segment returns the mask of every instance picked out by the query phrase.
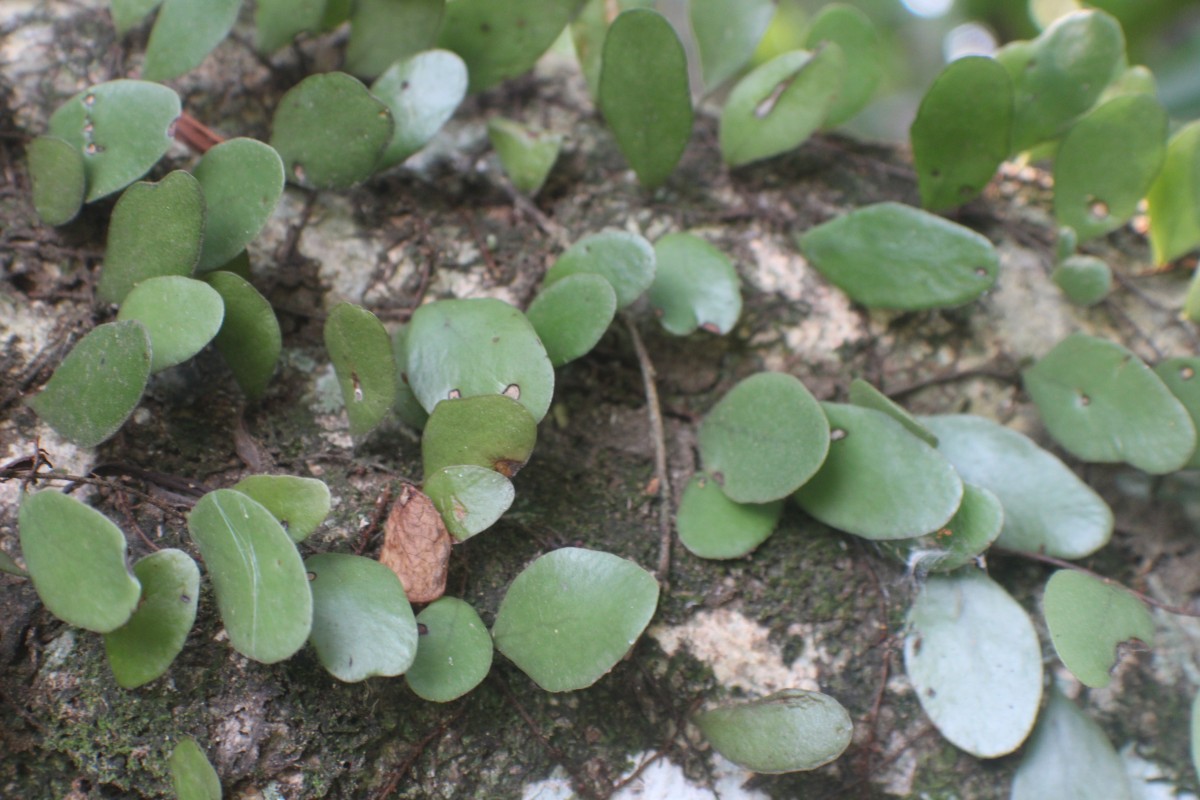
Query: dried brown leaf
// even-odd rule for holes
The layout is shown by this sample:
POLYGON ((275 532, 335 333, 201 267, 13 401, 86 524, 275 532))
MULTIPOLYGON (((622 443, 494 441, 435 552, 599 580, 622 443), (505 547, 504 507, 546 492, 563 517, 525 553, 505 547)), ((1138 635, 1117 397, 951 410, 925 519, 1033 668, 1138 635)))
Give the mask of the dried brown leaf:
POLYGON ((440 515, 430 498, 413 486, 405 485, 389 512, 385 525, 385 537, 379 560, 399 577, 405 589, 409 601, 413 603, 429 603, 444 595, 447 578, 448 564, 452 541, 440 515))

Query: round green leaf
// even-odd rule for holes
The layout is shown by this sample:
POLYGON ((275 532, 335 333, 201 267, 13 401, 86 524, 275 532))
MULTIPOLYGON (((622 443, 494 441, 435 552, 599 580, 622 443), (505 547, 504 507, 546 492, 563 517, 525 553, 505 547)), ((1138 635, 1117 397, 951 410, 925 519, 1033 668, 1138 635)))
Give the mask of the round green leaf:
POLYGON ((139 601, 142 587, 126 566, 126 541, 122 531, 104 515, 70 496, 57 491, 48 490, 26 495, 20 503, 18 521, 21 551, 35 589, 48 610, 66 623, 101 633, 112 631, 128 621, 139 601))
POLYGON ((795 689, 787 689, 763 698, 714 709, 698 714, 694 721, 714 749, 726 758, 744 768, 758 773, 775 774, 816 769, 837 759, 850 744, 854 726, 846 709, 832 697, 820 693, 795 689))
POLYGON ((771 21, 776 6, 769 0, 707 0, 688 4, 689 20, 698 51, 704 86, 709 90, 716 88, 744 67, 749 61, 771 21))
POLYGON ((398 417, 408 425, 417 430, 422 430, 428 418, 428 414, 417 399, 408 380, 408 373, 406 343, 408 326, 404 325, 397 329, 393 337, 393 355, 397 368, 397 380, 396 401, 394 409, 398 417))
POLYGON ((1182 128, 1170 139, 1163 166, 1147 195, 1150 221, 1149 233, 1155 263, 1161 265, 1180 257, 1200 244, 1200 120, 1182 128))
POLYGON ((205 282, 179 276, 161 276, 147 279, 139 283, 128 293, 119 310, 118 320, 134 320, 144 325, 150 336, 152 357, 151 372, 157 372, 180 363, 192 357, 217 335, 224 319, 224 304, 220 294, 205 282))
POLYGON ((815 475, 829 451, 829 424, 817 401, 798 379, 788 374, 767 372, 750 376, 739 383, 719 401, 707 415, 698 432, 698 444, 704 468, 730 499, 740 503, 764 503, 785 498, 815 475))
POLYGON ((1108 542, 1114 526, 1113 514, 1104 501, 1057 458, 1020 433, 981 417, 969 415, 947 415, 920 418, 939 438, 939 449, 953 464, 963 480, 991 491, 1001 502, 1004 512, 1003 528, 997 543, 1007 548, 1071 559, 1091 554, 1108 542))
POLYGON ((783 153, 798 147, 825 121, 846 77, 846 60, 839 46, 827 43, 810 52, 797 50, 785 53, 758 67, 738 82, 729 95, 721 114, 719 128, 719 142, 723 159, 732 166, 739 166, 783 153))
POLYGON ((948 576, 932 576, 922 588, 909 614, 909 629, 904 648, 906 670, 922 706, 940 732, 956 746, 980 758, 992 758, 1012 752, 1024 741, 1035 723, 1042 692, 1042 660, 1040 646, 1031 621, 1019 604, 982 572, 972 571, 948 576))
POLYGON ((367 178, 373 173, 385 148, 393 135, 392 115, 386 106, 372 95, 360 81, 344 73, 333 72, 309 76, 286 93, 280 101, 273 118, 271 144, 283 159, 288 177, 301 185, 319 189, 346 188, 367 178))
POLYGON ((862 379, 853 379, 850 385, 848 393, 849 402, 853 405, 882 412, 901 424, 908 431, 932 447, 938 447, 938 438, 907 411, 873 386, 862 379))
POLYGON ((349 72, 366 77, 379 76, 396 61, 410 57, 432 46, 440 30, 446 0, 356 0, 350 18, 350 37, 346 48, 345 65, 349 72))
POLYGON ((414 55, 391 66, 371 85, 371 92, 389 107, 395 122, 394 131, 381 157, 379 168, 400 163, 419 150, 435 135, 452 115, 464 98, 468 80, 467 69, 460 56, 445 50, 432 50, 414 55))
POLYGON ((396 364, 392 355, 391 341, 381 322, 371 312, 350 303, 340 303, 329 312, 324 327, 324 340, 337 376, 346 408, 352 434, 358 436, 366 434, 380 423, 395 401, 397 386, 396 364))
POLYGON ((191 738, 184 738, 179 742, 170 756, 169 763, 173 786, 177 800, 221 800, 222 794, 218 775, 197 743, 191 738))
POLYGON ((616 294, 609 280, 598 274, 580 272, 566 277, 544 288, 529 306, 526 315, 544 346, 553 366, 559 367, 591 351, 614 319, 617 306, 616 294))
POLYGON ((221 295, 225 310, 224 319, 213 343, 224 357, 242 390, 253 400, 261 397, 273 373, 281 351, 281 333, 277 319, 268 301, 246 280, 232 272, 218 271, 205 275, 205 280, 221 295))
POLYGON ((550 134, 533 130, 511 120, 494 116, 488 123, 488 135, 504 169, 513 185, 518 191, 532 195, 539 191, 558 157, 563 138, 560 134, 550 134))
POLYGON ((693 117, 685 52, 670 22, 651 9, 633 9, 620 14, 610 27, 605 38, 598 94, 598 104, 621 150, 643 186, 653 188, 665 182, 681 157, 691 135, 693 117))
POLYGON ((681 543, 693 554, 706 559, 729 559, 742 557, 753 551, 773 533, 783 511, 783 500, 778 500, 762 504, 744 504, 729 500, 716 482, 709 475, 697 474, 689 482, 683 493, 676 517, 676 525, 681 543))
POLYGON ((1094 109, 1071 127, 1058 148, 1054 168, 1054 211, 1059 224, 1074 228, 1081 241, 1107 233, 1121 226, 1133 216, 1141 199, 1146 195, 1160 171, 1165 157, 1167 136, 1167 114, 1155 97, 1141 94, 1119 96, 1094 109))
POLYGON ((974 56, 957 59, 947 65, 924 96, 910 131, 911 142, 922 206, 928 209, 937 210, 955 207, 978 195, 991 179, 1010 151, 1013 110, 1013 82, 1005 68, 990 57, 974 56))
POLYGON ((870 18, 856 7, 842 3, 832 3, 822 7, 814 19, 807 35, 807 49, 816 49, 823 41, 837 44, 845 58, 845 71, 844 80, 832 105, 828 110, 824 126, 831 127, 839 125, 853 117, 869 103, 883 74, 884 62, 884 47, 870 18))
POLYGON ((902 204, 887 202, 866 206, 818 226, 797 237, 802 252, 822 274, 856 301, 869 307, 914 310, 957 306, 973 301, 995 284, 998 270, 998 256, 990 241, 976 232, 945 219, 902 204))
POLYGON ((627 307, 652 285, 656 269, 654 248, 640 235, 618 230, 607 230, 579 239, 559 257, 544 278, 544 285, 548 287, 568 276, 583 273, 599 274, 610 282, 616 294, 618 310, 627 307))
POLYGON ((423 699, 434 702, 449 702, 471 691, 485 678, 490 669, 493 657, 493 646, 491 637, 479 616, 469 604, 456 598, 442 597, 429 605, 416 617, 420 633, 416 658, 404 677, 413 692, 423 699))
POLYGON ((157 183, 139 182, 128 188, 121 196, 114 207, 108 231, 104 263, 97 289, 98 298, 104 302, 121 303, 134 286, 149 278, 171 275, 185 277, 191 275, 201 254, 205 228, 205 200, 200 183, 186 172, 174 171, 157 183))
POLYGON ((681 336, 690 334, 698 328, 724 335, 731 331, 741 314, 742 302, 739 279, 733 264, 725 254, 698 236, 686 233, 667 234, 657 241, 654 247, 656 265, 654 279, 649 291, 649 302, 659 311, 661 325, 670 333, 681 336))
POLYGON ((238 255, 261 231, 277 205, 283 190, 285 179, 282 159, 272 147, 253 139, 237 138, 216 145, 204 155, 194 168, 194 175, 203 190, 206 212, 203 247, 197 268, 200 272, 218 269, 238 255))
POLYGON ((249 658, 264 663, 274 663, 289 657, 301 648, 309 636, 313 617, 312 597, 302 560, 291 539, 268 510, 247 496, 230 489, 222 489, 203 495, 187 519, 189 530, 200 551, 208 574, 213 584, 220 613, 233 648, 249 658))
POLYGON ((1147 607, 1130 592, 1075 570, 1060 570, 1053 575, 1046 586, 1043 601, 1043 610, 1052 643, 1063 664, 1087 687, 1098 688, 1108 685, 1123 643, 1135 640, 1147 645, 1152 643, 1155 631, 1154 622, 1147 607))
POLYGON ((493 629, 496 647, 546 691, 557 692, 585 689, 607 674, 635 643, 655 612, 660 586, 651 574, 634 563, 609 553, 575 548, 563 548, 539 557, 515 578, 501 603, 493 629))
POLYGON ((124 625, 104 635, 107 657, 117 683, 124 688, 133 689, 152 681, 164 674, 182 649, 195 620, 200 588, 200 572, 194 560, 181 550, 164 549, 143 558, 134 567, 134 573, 142 587, 141 599, 135 612, 124 625))
POLYGON ((995 541, 1000 534, 1004 523, 1004 511, 999 499, 988 490, 964 482, 963 500, 954 516, 941 530, 915 538, 880 543, 882 547, 906 564, 910 572, 920 577, 931 572, 945 573, 979 561, 981 556, 995 541))
POLYGON ((504 394, 519 401, 537 421, 545 415, 553 393, 554 373, 549 359, 531 324, 519 310, 502 301, 489 298, 438 301, 421 306, 413 315, 404 335, 405 364, 408 383, 423 408, 430 413, 441 400, 481 395, 504 394))
POLYGON ((321 27, 328 0, 258 0, 255 4, 255 20, 256 46, 260 53, 269 54, 292 42, 298 34, 308 31, 318 31, 321 27))
POLYGON ((93 447, 113 436, 133 411, 142 396, 150 373, 151 358, 149 333, 139 322, 123 321, 98 326, 81 339, 58 367, 41 393, 26 402, 39 416, 64 437, 84 447, 93 447))
POLYGON ((142 74, 147 80, 164 81, 180 76, 200 65, 205 58, 226 36, 236 21, 242 0, 207 0, 201 3, 194 0, 163 0, 147 45, 142 74))
POLYGON ((294 542, 301 542, 317 529, 328 515, 331 507, 331 496, 327 485, 319 479, 287 475, 253 475, 243 479, 231 487, 263 505, 280 523, 294 542))
POLYGON ((75 218, 83 203, 87 180, 84 159, 78 148, 58 137, 42 136, 33 140, 27 147, 28 168, 32 185, 32 196, 34 207, 43 222, 50 225, 63 225, 75 218))
POLYGON ((448 530, 459 541, 463 541, 493 525, 511 505, 514 498, 514 489, 508 477, 494 470, 474 465, 447 466, 428 476, 422 489, 439 511, 448 530))
POLYGON ((443 401, 436 405, 425 426, 421 442, 424 472, 427 478, 446 467, 472 465, 499 472, 507 476, 515 475, 526 463, 536 443, 537 422, 522 404, 504 395, 482 395, 443 401))
POLYGON ((1074 255, 1063 260, 1054 270, 1051 277, 1072 303, 1085 307, 1097 304, 1105 299, 1111 290, 1113 280, 1112 271, 1106 262, 1094 256, 1074 255))
POLYGON ((181 115, 180 97, 172 90, 158 83, 130 80, 118 80, 97 85, 76 95, 54 112, 49 121, 49 133, 76 147, 84 157, 88 186, 86 201, 91 202, 118 191, 144 175, 171 146, 174 122, 181 115))
POLYGON ((1154 475, 1180 470, 1190 461, 1196 449, 1196 430, 1187 411, 1151 369, 1127 349, 1118 344, 1077 332, 1055 346, 1048 354, 1023 373, 1024 384, 1042 416, 1048 431, 1058 443, 1081 460, 1105 463, 1125 462, 1154 475))
MULTIPOLYGON (((1196 377, 1200 369, 1200 358, 1192 357, 1179 357, 1160 362, 1155 368, 1155 372, 1172 393, 1184 406, 1198 431, 1200 431, 1200 380, 1196 377)), ((1200 447, 1186 464, 1185 468, 1200 468, 1200 447)))
POLYGON ((1049 700, 1013 778, 1011 800, 1044 800, 1048 798, 1102 798, 1109 800, 1133 800, 1124 763, 1098 725, 1078 709, 1075 704, 1056 690, 1051 690, 1049 700))
POLYGON ((808 514, 831 527, 869 539, 908 539, 938 530, 947 524, 962 503, 963 484, 949 461, 891 417, 873 409, 834 403, 821 403, 831 428, 829 453, 817 473, 794 494, 795 500, 808 514))
POLYGON ((417 648, 417 625, 402 583, 392 570, 375 560, 350 554, 327 553, 311 556, 304 562, 312 592, 312 628, 309 638, 322 665, 335 677, 345 682, 357 682, 373 676, 395 676, 404 673, 413 662, 417 648))
POLYGON ((139 23, 161 4, 162 0, 111 0, 111 12, 114 24, 118 35, 122 36, 130 29, 139 23))

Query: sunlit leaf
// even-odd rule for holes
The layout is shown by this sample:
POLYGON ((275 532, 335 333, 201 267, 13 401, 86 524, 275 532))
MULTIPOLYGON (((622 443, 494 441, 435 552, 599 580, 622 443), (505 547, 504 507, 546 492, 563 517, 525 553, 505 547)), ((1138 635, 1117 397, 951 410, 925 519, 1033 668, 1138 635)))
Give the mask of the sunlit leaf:
POLYGON ((543 344, 553 366, 561 366, 591 351, 614 319, 617 306, 617 296, 609 280, 599 274, 580 272, 566 277, 544 288, 531 303, 526 314, 543 344))
POLYGON ((828 112, 823 126, 833 127, 849 120, 865 107, 871 99, 883 75, 884 61, 884 48, 877 31, 870 18, 856 7, 843 3, 831 3, 823 6, 814 18, 807 34, 807 49, 815 49, 823 42, 832 42, 838 46, 845 58, 845 76, 838 94, 828 112))
POLYGON ((399 163, 425 146, 453 114, 465 96, 468 80, 466 66, 458 55, 445 50, 429 50, 393 64, 371 85, 371 92, 390 108, 395 124, 391 138, 381 156, 379 169, 399 163))
POLYGON ((848 392, 848 400, 852 405, 873 409, 888 415, 903 426, 911 433, 932 447, 938 447, 937 437, 926 427, 907 411, 866 381, 855 378, 851 383, 848 392))
POLYGON ((742 300, 738 275, 730 259, 713 245, 693 234, 676 233, 664 236, 655 243, 655 274, 649 293, 649 302, 658 311, 661 324, 670 333, 681 336, 687 335, 699 328, 722 335, 730 332, 741 314, 742 300))
POLYGON ((463 541, 492 526, 511 506, 515 493, 512 483, 506 475, 491 469, 474 465, 445 466, 426 478, 423 489, 438 509, 449 532, 459 541, 463 541))
POLYGON ((225 309, 224 321, 213 342, 224 357, 243 392, 253 400, 261 397, 273 373, 281 351, 281 334, 278 322, 270 303, 246 280, 232 272, 218 271, 205 276, 206 281, 221 295, 225 309))
POLYGON ((316 530, 328 515, 331 507, 331 495, 327 486, 322 480, 289 475, 252 475, 239 481, 231 488, 248 496, 262 505, 279 521, 293 541, 300 542, 316 530))
POLYGON ((943 528, 917 538, 881 542, 880 546, 900 559, 914 575, 921 576, 931 572, 949 572, 978 561, 982 555, 1000 535, 1004 520, 1003 507, 995 494, 986 489, 964 483, 963 499, 956 513, 943 528))
POLYGON ((63 225, 75 218, 83 203, 87 180, 84 158, 79 149, 62 139, 50 136, 41 136, 29 143, 26 149, 34 207, 43 222, 50 225, 63 225))
POLYGON ((583 273, 599 274, 609 281, 616 293, 618 310, 627 307, 651 286, 655 276, 655 250, 641 235, 617 230, 608 230, 589 235, 577 241, 560 256, 545 276, 544 285, 548 287, 568 276, 583 273))
POLYGON ((122 302, 117 320, 132 320, 141 323, 149 334, 151 345, 151 372, 157 372, 187 360, 196 354, 216 336, 222 325, 224 314, 224 304, 220 294, 205 282, 175 275, 147 278, 134 286, 122 302))
POLYGON ((221 268, 241 252, 260 232, 275 209, 283 190, 285 179, 282 159, 274 149, 264 143, 248 138, 236 138, 219 144, 208 151, 195 166, 193 173, 203 190, 206 211, 203 247, 197 268, 200 272, 221 268))
POLYGON ((523 405, 507 396, 495 394, 442 401, 435 406, 425 426, 421 444, 424 472, 427 477, 448 466, 473 465, 500 472, 507 476, 515 475, 526 463, 536 443, 537 433, 536 421, 523 405))
POLYGON ((221 800, 222 794, 218 775, 195 740, 191 738, 184 738, 177 744, 170 757, 169 764, 176 800, 221 800))
POLYGON ((488 135, 504 170, 515 188, 521 192, 532 195, 539 191, 558 157, 563 138, 560 134, 551 134, 534 130, 511 120, 500 117, 492 117, 488 123, 488 135))
POLYGON ((1200 245, 1200 120, 1182 128, 1170 139, 1163 167, 1147 195, 1150 221, 1149 235, 1156 264, 1164 264, 1177 258, 1200 245))
POLYGON ((420 632, 416 658, 404 677, 414 693, 423 699, 434 702, 449 702, 472 690, 485 678, 490 669, 493 657, 492 638, 479 616, 469 604, 456 598, 443 597, 427 606, 416 618, 420 632))
POLYGON ((708 475, 700 472, 691 479, 684 490, 676 516, 676 526, 681 543, 693 554, 708 559, 730 559, 745 556, 762 544, 773 532, 782 513, 784 502, 780 500, 761 504, 736 503, 728 498, 717 483, 708 475))
POLYGON ((1086 686, 1097 688, 1108 686, 1123 644, 1134 639, 1148 646, 1153 641, 1155 629, 1154 622, 1147 607, 1130 592, 1078 571, 1064 569, 1055 573, 1046 585, 1043 601, 1043 610, 1052 643, 1063 664, 1086 686))
POLYGON ((1105 261, 1094 256, 1074 255, 1068 257, 1056 266, 1051 277, 1072 303, 1085 307, 1097 304, 1105 299, 1111 290, 1113 281, 1112 270, 1105 261))
POLYGON ((397 61, 414 55, 433 46, 441 25, 446 4, 444 0, 357 0, 353 5, 350 20, 350 37, 346 47, 345 64, 347 71, 365 77, 377 77, 397 61))
POLYGON ((165 81, 177 77, 200 65, 206 56, 224 39, 235 23, 242 0, 163 0, 147 45, 142 74, 146 80, 165 81))
POLYGON ((768 0, 701 0, 688 3, 688 15, 698 50, 704 85, 709 90, 716 88, 744 67, 749 61, 768 26, 774 13, 774 4, 768 0))
POLYGON ((396 365, 392 355, 391 340, 382 324, 370 311, 349 303, 340 303, 329 312, 324 327, 324 342, 338 379, 350 424, 350 432, 357 437, 366 434, 377 426, 393 405, 397 388, 396 365))

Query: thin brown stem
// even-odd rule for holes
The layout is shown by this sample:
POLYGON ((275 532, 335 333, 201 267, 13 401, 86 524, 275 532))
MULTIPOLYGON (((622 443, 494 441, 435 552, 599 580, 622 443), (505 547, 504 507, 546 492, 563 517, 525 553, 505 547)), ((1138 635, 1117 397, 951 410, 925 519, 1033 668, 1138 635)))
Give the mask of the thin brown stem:
POLYGON ((924 389, 956 382, 973 378, 986 378, 1000 382, 1015 385, 1020 384, 1020 375, 1016 372, 1005 371, 984 367, 980 367, 933 376, 916 382, 898 389, 888 391, 886 395, 895 400, 913 394, 924 389))
POLYGON ((176 121, 175 125, 174 138, 181 143, 202 155, 215 146, 225 141, 224 137, 209 128, 187 112, 185 110, 176 121))
POLYGON ((671 496, 664 428, 660 403, 656 386, 656 371, 632 317, 626 316, 625 322, 632 341, 642 377, 655 459, 655 476, 660 503, 659 511, 660 547, 657 574, 660 584, 664 587, 669 583, 672 537, 671 512, 671 496))

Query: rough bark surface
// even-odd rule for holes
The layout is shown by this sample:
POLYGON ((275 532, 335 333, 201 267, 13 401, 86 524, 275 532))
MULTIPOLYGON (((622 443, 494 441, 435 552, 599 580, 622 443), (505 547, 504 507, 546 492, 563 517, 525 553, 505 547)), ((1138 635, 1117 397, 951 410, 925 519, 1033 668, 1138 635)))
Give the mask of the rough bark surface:
MULTIPOLYGON (((23 405, 78 337, 115 311, 92 300, 110 202, 91 207, 70 227, 40 227, 29 204, 23 149, 60 102, 89 83, 136 74, 147 32, 117 40, 103 2, 73 2, 0 2, 0 337, 0 457, 6 462, 45 448, 56 466, 75 473, 108 462, 224 487, 251 473, 276 471, 321 477, 334 491, 334 513, 304 549, 350 551, 378 525, 400 478, 420 479, 418 439, 395 421, 358 443, 351 440, 320 336, 324 310, 341 299, 365 304, 394 329, 424 298, 496 296, 524 307, 563 244, 609 226, 637 231, 652 239, 676 230, 696 231, 733 257, 745 282, 746 314, 731 336, 667 337, 644 308, 634 313, 659 377, 672 486, 680 489, 695 468, 694 431, 702 414, 739 379, 765 368, 796 374, 820 399, 843 399, 852 377, 865 377, 919 412, 971 411, 996 419, 1048 442, 1019 384, 1018 367, 1076 329, 1120 340, 1148 359, 1194 351, 1197 335, 1175 317, 1187 276, 1148 273, 1146 243, 1128 229, 1087 247, 1113 264, 1121 280, 1111 299, 1088 311, 1069 306, 1049 279, 1054 233, 1042 177, 1031 171, 998 179, 956 218, 992 239, 1003 257, 999 287, 978 302, 952 311, 912 314, 866 312, 821 279, 793 247, 792 235, 855 206, 883 200, 918 202, 905 153, 820 134, 793 155, 732 172, 720 165, 713 119, 703 116, 678 172, 655 194, 638 188, 570 67, 552 61, 528 76, 471 99, 431 150, 349 192, 311 194, 290 188, 269 228, 250 250, 256 281, 277 309, 286 340, 282 367, 262 403, 246 406, 219 358, 211 353, 155 378, 139 411, 117 436, 92 453, 64 444, 23 405), (535 204, 514 198, 488 147, 483 124, 495 112, 567 134, 567 149, 535 204)), ((607 797, 643 754, 661 754, 701 785, 713 780, 714 759, 687 719, 699 704, 786 687, 820 688, 847 706, 856 723, 855 743, 839 761, 810 774, 749 778, 770 797, 1006 797, 1019 754, 985 763, 959 752, 933 731, 904 680, 897 649, 915 581, 861 541, 832 532, 789 507, 779 531, 749 558, 706 563, 678 547, 653 629, 611 673, 591 689, 559 696, 542 692, 502 658, 474 693, 443 706, 421 702, 397 679, 342 685, 322 670, 309 650, 272 667, 249 662, 228 648, 207 587, 189 644, 167 676, 131 693, 117 687, 105 663, 101 637, 71 629, 44 612, 28 583, 0 573, 0 796, 12 799, 169 797, 165 760, 178 737, 194 736, 215 763, 230 798, 519 798, 529 783, 556 773, 582 797, 607 797)), ((507 584, 535 556, 564 544, 604 548, 653 569, 658 559, 659 522, 650 431, 638 362, 627 331, 616 325, 595 352, 559 371, 555 401, 530 464, 516 479, 517 501, 495 528, 453 549, 448 592, 472 602, 489 625, 507 584)), ((1123 661, 1111 687, 1079 698, 1119 748, 1128 746, 1172 783, 1196 789, 1187 752, 1188 706, 1200 672, 1200 625, 1160 612, 1158 646, 1123 661)), ((1118 512, 1118 535, 1087 564, 1170 604, 1189 603, 1200 586, 1193 476, 1151 480, 1127 469, 1078 467, 1118 512)), ((344 49, 336 33, 264 61, 253 55, 244 24, 200 69, 175 82, 189 113, 226 135, 267 137, 271 109, 304 72, 335 68, 344 49)), ((126 492, 104 490, 86 496, 127 530, 195 553, 181 521, 126 492)), ((989 568, 1035 615, 1047 568, 1025 561, 992 558, 989 568)), ((18 481, 0 484, 0 548, 15 555, 18 481)), ((154 172, 187 165, 192 156, 178 148, 154 172)), ((132 488, 161 493, 161 481, 134 480, 132 488)), ((148 546, 134 533, 130 546, 139 557, 148 546)))

